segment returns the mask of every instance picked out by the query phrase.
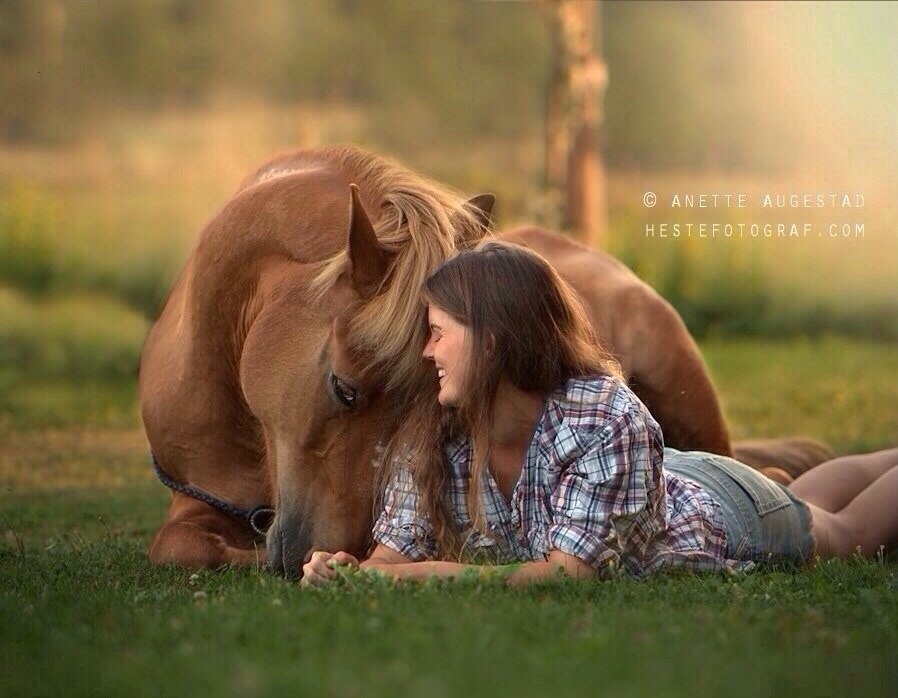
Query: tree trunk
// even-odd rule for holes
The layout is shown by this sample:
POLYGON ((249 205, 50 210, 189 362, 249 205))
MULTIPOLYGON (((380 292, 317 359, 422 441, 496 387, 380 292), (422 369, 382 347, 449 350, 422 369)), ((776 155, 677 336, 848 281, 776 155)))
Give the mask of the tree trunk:
POLYGON ((552 75, 547 97, 546 134, 546 188, 549 201, 562 209, 562 225, 574 231, 588 244, 597 248, 601 247, 607 226, 607 211, 605 173, 601 157, 600 130, 603 112, 602 104, 608 80, 606 65, 593 51, 593 40, 600 3, 575 0, 548 0, 542 6, 548 17, 552 47, 552 75))

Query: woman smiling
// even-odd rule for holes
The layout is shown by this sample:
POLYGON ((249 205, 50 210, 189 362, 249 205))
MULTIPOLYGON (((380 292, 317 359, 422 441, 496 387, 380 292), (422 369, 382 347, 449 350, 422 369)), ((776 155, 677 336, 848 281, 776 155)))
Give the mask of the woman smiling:
MULTIPOLYGON (((467 570, 487 570, 470 562, 523 563, 507 572, 508 582, 519 583, 567 575, 579 578, 606 577, 618 570, 638 578, 670 568, 717 571, 771 561, 802 564, 815 557, 849 556, 859 547, 867 555, 895 545, 898 529, 898 449, 832 460, 799 477, 789 490, 733 459, 706 453, 665 450, 661 428, 621 377, 617 361, 602 349, 576 296, 546 261, 531 250, 488 241, 443 263, 427 280, 422 291, 430 333, 422 357, 434 364, 438 398, 422 395, 386 448, 382 508, 374 527, 375 550, 361 565, 400 578, 455 576, 467 570)), ((359 561, 348 553, 317 551, 303 568, 304 584, 327 583, 338 565, 359 566, 359 561)))

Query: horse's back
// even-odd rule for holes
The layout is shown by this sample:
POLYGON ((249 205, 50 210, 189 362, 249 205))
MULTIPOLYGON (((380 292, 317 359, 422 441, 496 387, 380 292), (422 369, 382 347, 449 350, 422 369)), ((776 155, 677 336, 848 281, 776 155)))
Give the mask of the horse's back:
POLYGON ((594 250, 563 234, 535 226, 521 226, 496 234, 499 239, 523 245, 537 252, 551 261, 555 267, 574 274, 586 272, 593 276, 599 273, 611 283, 620 283, 639 279, 632 271, 617 259, 601 251, 594 250))
POLYGON ((662 327, 661 319, 675 324, 680 318, 674 309, 653 289, 624 264, 607 253, 589 248, 565 235, 534 226, 524 226, 500 233, 496 236, 502 240, 523 245, 545 257, 580 296, 597 333, 618 353, 623 355, 625 362, 632 353, 630 346, 651 327, 662 327))

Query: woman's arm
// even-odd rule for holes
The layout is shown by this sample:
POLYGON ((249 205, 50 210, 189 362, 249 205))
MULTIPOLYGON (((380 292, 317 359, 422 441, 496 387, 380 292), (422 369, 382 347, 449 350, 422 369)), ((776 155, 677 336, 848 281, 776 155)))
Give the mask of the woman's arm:
POLYGON ((598 576, 594 569, 586 562, 572 555, 556 550, 551 550, 546 561, 524 563, 506 577, 506 583, 517 586, 523 586, 527 584, 563 578, 572 578, 576 580, 594 579, 598 576))
POLYGON ((384 545, 378 545, 371 557, 361 564, 362 568, 374 569, 397 579, 414 579, 419 580, 432 577, 455 578, 467 573, 473 573, 488 577, 501 577, 510 585, 520 585, 568 577, 576 579, 587 579, 597 576, 588 564, 572 555, 556 550, 551 551, 547 560, 510 565, 494 566, 474 565, 444 561, 412 562, 384 545))
POLYGON ((353 556, 345 552, 331 553, 317 550, 303 569, 303 585, 320 585, 332 581, 336 575, 335 568, 342 565, 351 568, 373 569, 395 579, 420 580, 432 577, 457 578, 467 572, 481 575, 488 578, 503 578, 508 584, 518 586, 567 577, 578 579, 587 579, 596 577, 594 570, 585 562, 573 556, 557 550, 551 551, 546 561, 536 561, 519 564, 495 566, 472 565, 445 561, 430 561, 416 562, 382 544, 378 544, 370 557, 361 563, 353 556))

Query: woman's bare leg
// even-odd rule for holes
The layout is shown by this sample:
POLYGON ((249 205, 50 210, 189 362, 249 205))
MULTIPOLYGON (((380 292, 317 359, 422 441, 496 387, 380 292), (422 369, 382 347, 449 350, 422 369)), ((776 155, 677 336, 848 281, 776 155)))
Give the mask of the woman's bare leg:
POLYGON ((838 512, 850 504, 858 495, 889 470, 898 464, 898 448, 863 454, 840 457, 823 463, 804 473, 789 485, 789 489, 799 498, 828 512, 838 512))
POLYGON ((817 540, 817 554, 824 558, 835 557, 849 557, 859 549, 862 555, 875 555, 882 545, 888 553, 898 545, 898 466, 894 466, 859 494, 843 509, 835 513, 827 511, 811 503, 809 505, 812 513, 814 530, 817 540))

